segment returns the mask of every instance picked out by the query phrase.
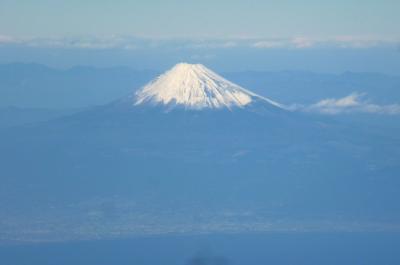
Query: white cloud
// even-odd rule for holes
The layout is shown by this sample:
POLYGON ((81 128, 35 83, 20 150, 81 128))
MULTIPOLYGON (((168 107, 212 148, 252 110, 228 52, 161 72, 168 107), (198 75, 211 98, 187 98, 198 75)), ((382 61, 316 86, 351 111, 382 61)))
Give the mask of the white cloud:
POLYGON ((102 49, 123 48, 130 49, 134 46, 127 40, 118 37, 100 38, 92 38, 38 38, 26 39, 20 42, 28 46, 35 47, 63 48, 74 49, 102 49))
POLYGON ((198 60, 210 60, 215 58, 217 56, 214 54, 193 54, 192 56, 191 54, 191 59, 198 60))
POLYGON ((222 43, 222 47, 227 48, 229 48, 237 46, 237 43, 233 41, 229 41, 222 43))
POLYGON ((330 41, 337 46, 343 48, 369 48, 377 46, 385 43, 389 43, 392 41, 388 39, 380 39, 368 37, 348 36, 338 36, 333 38, 330 41))
POLYGON ((294 37, 296 38, 277 39, 273 39, 267 40, 269 39, 255 41, 249 45, 252 47, 262 49, 283 48, 295 48, 300 49, 313 47, 313 46, 318 43, 314 40, 310 38, 302 37, 294 37))
POLYGON ((239 45, 238 44, 238 43, 232 40, 226 40, 228 41, 222 40, 204 40, 200 41, 192 40, 194 41, 188 40, 186 45, 184 45, 184 48, 195 49, 214 49, 229 48, 233 48, 239 45))
POLYGON ((288 44, 284 41, 272 40, 265 40, 261 41, 258 41, 252 44, 251 46, 257 48, 267 49, 272 48, 279 48, 283 47, 288 44))
POLYGON ((132 36, 115 36, 97 37, 93 36, 61 38, 39 38, 35 37, 27 38, 17 38, 10 36, 0 35, 0 43, 8 43, 36 47, 45 47, 87 49, 126 49, 153 48, 174 47, 177 49, 192 49, 196 50, 219 49, 251 48, 262 49, 301 49, 317 47, 357 48, 367 48, 385 45, 390 45, 397 46, 399 40, 387 38, 351 36, 335 36, 322 38, 318 38, 305 36, 300 36, 285 38, 233 38, 235 37, 218 39, 208 38, 203 39, 143 38, 132 36))
POLYGON ((16 41, 13 37, 4 35, 0 35, 0 44, 11 43, 16 42, 16 41))
POLYGON ((302 105, 293 105, 288 108, 294 110, 298 110, 306 112, 313 112, 317 113, 335 115, 333 114, 352 113, 365 113, 388 114, 393 115, 400 114, 400 104, 380 105, 371 103, 364 99, 365 94, 353 93, 345 97, 337 99, 333 98, 324 99, 314 104, 306 106, 302 105))
POLYGON ((275 39, 267 40, 269 39, 260 40, 256 40, 251 43, 250 46, 256 48, 262 48, 266 49, 273 48, 279 48, 302 49, 316 47, 328 47, 361 49, 364 48, 371 48, 381 46, 394 45, 395 47, 398 43, 398 39, 390 38, 369 37, 359 36, 335 36, 331 37, 319 38, 303 36, 298 36, 298 37, 282 39, 277 40, 275 39))
POLYGON ((315 45, 315 41, 309 38, 303 37, 295 37, 297 38, 293 38, 291 42, 297 48, 309 48, 315 45))

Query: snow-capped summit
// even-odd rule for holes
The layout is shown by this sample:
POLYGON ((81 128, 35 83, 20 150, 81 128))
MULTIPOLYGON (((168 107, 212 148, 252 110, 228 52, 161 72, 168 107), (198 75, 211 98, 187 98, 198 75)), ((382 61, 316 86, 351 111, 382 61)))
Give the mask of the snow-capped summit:
POLYGON ((226 108, 230 109, 236 107, 242 108, 256 101, 261 101, 280 108, 280 104, 251 92, 225 79, 211 70, 200 64, 179 63, 171 69, 146 85, 134 95, 134 105, 150 104, 157 105, 179 106, 188 109, 201 109, 208 108, 215 109, 226 108))

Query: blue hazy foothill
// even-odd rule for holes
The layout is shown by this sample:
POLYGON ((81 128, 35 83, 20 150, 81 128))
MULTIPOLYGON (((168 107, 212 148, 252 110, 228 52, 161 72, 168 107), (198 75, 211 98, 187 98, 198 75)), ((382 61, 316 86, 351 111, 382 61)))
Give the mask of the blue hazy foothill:
MULTIPOLYGON (((122 264, 160 262, 149 255, 154 248, 172 264, 223 264, 265 261, 289 264, 295 259, 306 265, 311 259, 329 264, 351 264, 355 259, 342 244, 348 240, 357 245, 352 251, 358 258, 371 265, 377 260, 395 264, 398 259, 394 249, 397 239, 399 215, 399 124, 397 115, 365 113, 350 113, 339 115, 325 115, 284 109, 263 100, 256 100, 239 107, 215 109, 190 109, 173 101, 167 104, 135 104, 132 95, 156 73, 151 71, 139 72, 124 68, 101 69, 89 67, 57 70, 37 65, 3 65, 2 73, 10 71, 15 75, 0 74, 0 79, 6 80, 10 86, 3 88, 17 106, 17 95, 24 98, 19 107, 5 107, 0 110, 0 159, 2 163, 0 194, 1 244, 29 244, 24 246, 1 246, 0 253, 6 260, 24 264, 25 258, 41 264, 84 261, 73 257, 60 259, 50 253, 79 252, 80 247, 89 248, 86 262, 118 262, 122 264), (163 253, 168 246, 174 251, 187 244, 191 245, 183 255, 163 253), (293 256, 266 254, 263 246, 268 246, 278 253, 291 252, 293 256), (204 245, 212 245, 217 253, 200 251, 204 245), (82 100, 77 103, 72 95, 68 100, 69 93, 82 94, 82 100), (102 240, 85 243, 59 243, 55 242, 90 240, 102 240), (137 238, 130 241, 106 241, 127 237, 137 238), (24 102, 39 106, 47 104, 48 109, 37 109, 24 102), (60 100, 52 89, 66 93, 60 100), (109 84, 117 80, 118 90, 112 90, 109 84), (139 76, 132 87, 131 74, 139 76), (63 103, 62 108, 51 110, 58 102, 63 103), (131 247, 143 254, 127 253, 131 247), (329 252, 336 257, 312 254, 329 252), (243 249, 244 255, 234 253, 236 249, 243 249), (38 258, 39 253, 47 253, 44 259, 38 258), (41 97, 35 97, 33 91, 40 91, 41 97), (325 242, 334 242, 330 250, 325 242), (382 249, 375 241, 388 246, 382 249), (29 245, 37 241, 44 245, 29 245), (102 97, 92 98, 98 92, 102 97), (184 236, 205 234, 210 236, 184 236), (97 255, 97 251, 110 254, 97 255)), ((244 87, 254 87, 253 91, 287 104, 293 102, 312 103, 322 99, 319 95, 322 83, 328 96, 339 97, 352 92, 355 86, 363 86, 375 101, 384 104, 397 102, 397 77, 375 74, 346 73, 341 75, 288 72, 244 72, 223 74, 244 87), (391 102, 385 94, 388 90, 392 92, 391 102), (383 90, 376 90, 380 83, 383 90)), ((192 83, 204 82, 200 79, 192 83)))

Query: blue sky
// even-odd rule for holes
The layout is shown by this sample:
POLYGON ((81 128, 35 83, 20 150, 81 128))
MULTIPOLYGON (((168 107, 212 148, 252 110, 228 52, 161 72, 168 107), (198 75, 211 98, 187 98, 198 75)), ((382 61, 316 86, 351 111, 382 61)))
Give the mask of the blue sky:
POLYGON ((359 36, 379 38, 395 38, 400 36, 400 18, 399 14, 400 6, 400 0, 346 0, 327 1, 319 0, 287 1, 289 0, 273 1, 249 0, 245 1, 231 0, 204 0, 200 1, 160 0, 133 1, 123 0, 118 1, 92 0, 81 1, 75 0, 62 1, 58 0, 1 0, 0 5, 0 34, 9 36, 22 37, 59 37, 85 35, 107 36, 112 35, 128 35, 170 38, 175 37, 188 37, 192 38, 207 37, 216 37, 220 38, 231 37, 284 37, 305 36, 315 38, 324 38, 336 36, 359 36))
POLYGON ((152 0, 141 1, 69 0, 0 0, 0 63, 19 62, 36 62, 58 67, 68 67, 76 65, 112 66, 123 65, 138 68, 147 68, 163 70, 177 62, 184 61, 208 64, 222 70, 300 70, 329 72, 362 71, 380 72, 400 75, 400 42, 400 0, 394 0, 346 0, 327 1, 319 0, 287 1, 235 0, 170 1, 152 0))

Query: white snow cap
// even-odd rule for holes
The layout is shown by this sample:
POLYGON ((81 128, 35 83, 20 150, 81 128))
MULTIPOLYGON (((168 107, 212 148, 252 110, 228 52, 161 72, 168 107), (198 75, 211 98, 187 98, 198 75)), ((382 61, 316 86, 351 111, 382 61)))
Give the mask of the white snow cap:
POLYGON ((135 94, 135 105, 139 105, 148 103, 158 105, 160 104, 165 105, 180 106, 189 109, 202 109, 209 108, 213 109, 238 107, 242 108, 249 104, 255 100, 261 100, 265 101, 280 108, 280 104, 251 92, 225 79, 203 65, 197 64, 179 63, 171 69, 146 85, 135 94))

